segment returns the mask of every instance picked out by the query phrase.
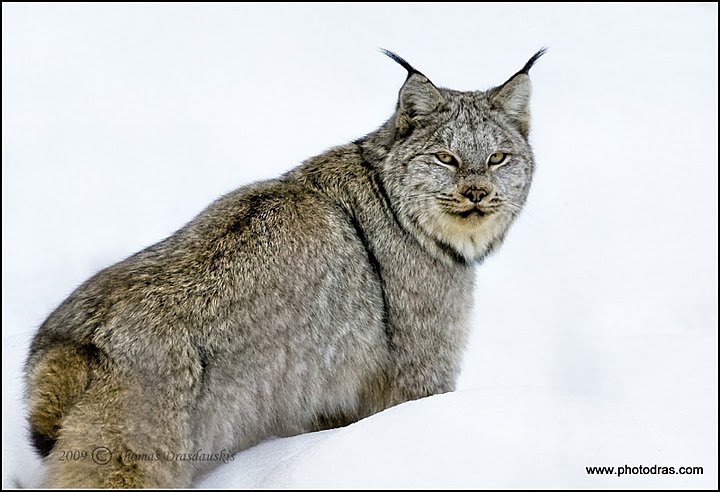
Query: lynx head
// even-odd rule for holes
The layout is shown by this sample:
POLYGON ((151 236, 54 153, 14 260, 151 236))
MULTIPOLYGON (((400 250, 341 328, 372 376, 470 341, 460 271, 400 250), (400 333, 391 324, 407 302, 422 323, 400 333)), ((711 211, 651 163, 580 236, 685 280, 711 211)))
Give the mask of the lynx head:
POLYGON ((528 137, 530 125, 529 101, 531 88, 528 72, 537 59, 545 53, 544 49, 536 53, 523 67, 502 85, 485 91, 463 92, 437 87, 425 76, 392 52, 384 52, 407 70, 408 76, 400 91, 395 114, 375 135, 375 155, 378 161, 383 183, 398 218, 426 244, 445 251, 465 261, 479 260, 501 243, 510 225, 525 203, 532 177, 534 164, 528 137))

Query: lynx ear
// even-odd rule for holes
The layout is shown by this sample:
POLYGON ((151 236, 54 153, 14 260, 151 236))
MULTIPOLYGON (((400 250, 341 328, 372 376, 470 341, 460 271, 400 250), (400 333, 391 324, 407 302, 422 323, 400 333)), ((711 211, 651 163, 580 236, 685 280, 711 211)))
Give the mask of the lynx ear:
POLYGON ((494 106, 504 112, 516 125, 522 134, 526 137, 528 136, 530 124, 530 111, 529 104, 531 92, 531 85, 529 75, 529 70, 540 57, 546 52, 546 47, 539 51, 526 63, 524 67, 501 86, 491 91, 491 101, 494 106))
POLYGON ((408 134, 413 127, 426 116, 432 113, 444 103, 444 99, 439 91, 427 77, 418 71, 402 58, 396 54, 387 50, 381 49, 382 52, 402 66, 408 71, 408 76, 400 91, 397 107, 396 122, 398 133, 403 136, 408 134))

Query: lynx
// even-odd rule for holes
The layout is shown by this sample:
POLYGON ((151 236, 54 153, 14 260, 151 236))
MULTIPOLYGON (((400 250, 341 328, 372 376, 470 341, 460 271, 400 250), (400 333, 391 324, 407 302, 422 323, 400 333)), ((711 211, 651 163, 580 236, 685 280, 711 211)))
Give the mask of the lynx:
POLYGON ((543 53, 542 49, 502 85, 484 91, 462 92, 439 87, 393 52, 384 52, 408 71, 394 113, 379 129, 352 143, 336 147, 308 160, 277 179, 247 185, 217 200, 172 236, 96 274, 72 293, 43 323, 32 343, 26 366, 29 429, 35 446, 45 457, 47 487, 188 487, 201 472, 272 436, 285 436, 346 425, 400 403, 454 390, 468 333, 476 265, 500 246, 527 198, 535 163, 529 142, 530 68, 543 53))

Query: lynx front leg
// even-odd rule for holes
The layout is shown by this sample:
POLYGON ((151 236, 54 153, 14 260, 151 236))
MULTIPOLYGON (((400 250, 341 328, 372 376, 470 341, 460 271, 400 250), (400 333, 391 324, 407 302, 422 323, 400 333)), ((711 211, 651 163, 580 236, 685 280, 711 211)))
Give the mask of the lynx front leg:
POLYGON ((390 379, 390 391, 391 405, 397 404, 438 394, 446 393, 454 390, 460 370, 463 343, 457 343, 439 336, 427 337, 421 340, 420 337, 398 335, 394 337, 394 363, 393 372, 390 379))
POLYGON ((462 357, 468 338, 468 319, 472 305, 472 288, 474 271, 470 268, 458 268, 453 275, 433 275, 429 265, 426 269, 417 269, 415 274, 409 275, 405 270, 404 280, 388 284, 389 323, 388 328, 392 365, 389 381, 392 404, 453 391, 461 368, 462 357), (421 274, 430 271, 430 276, 421 274))

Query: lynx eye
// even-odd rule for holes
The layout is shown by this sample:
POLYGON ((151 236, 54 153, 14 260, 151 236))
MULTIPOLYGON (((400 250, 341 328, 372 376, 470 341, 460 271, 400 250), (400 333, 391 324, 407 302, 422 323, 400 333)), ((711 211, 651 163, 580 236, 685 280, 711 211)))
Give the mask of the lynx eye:
POLYGON ((506 161, 507 157, 507 154, 503 152, 494 152, 496 153, 491 154, 488 159, 488 164, 491 165, 497 165, 501 164, 506 161))
POLYGON ((458 165, 457 159, 452 155, 448 153, 444 152, 439 152, 434 155, 441 163, 446 165, 453 166, 457 167, 458 165))

